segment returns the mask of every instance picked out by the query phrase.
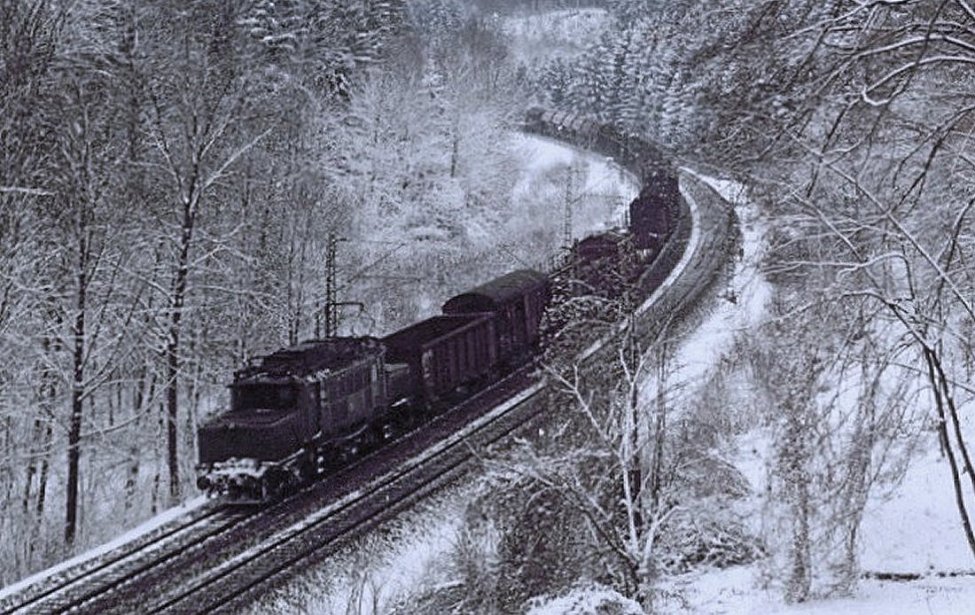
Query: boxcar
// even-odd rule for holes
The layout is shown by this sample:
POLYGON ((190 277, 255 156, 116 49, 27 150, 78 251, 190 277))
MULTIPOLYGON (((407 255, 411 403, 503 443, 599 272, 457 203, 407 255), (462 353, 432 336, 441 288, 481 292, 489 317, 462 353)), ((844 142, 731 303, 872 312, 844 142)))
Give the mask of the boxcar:
POLYGON ((676 214, 674 204, 679 197, 679 186, 677 176, 658 168, 648 174, 647 182, 638 197, 630 204, 629 213, 630 226, 636 247, 640 249, 656 249, 672 228, 676 214))
POLYGON ((549 296, 549 282, 546 275, 532 270, 517 270, 449 299, 443 306, 444 314, 494 313, 496 320, 497 346, 502 365, 508 369, 519 363, 537 348, 540 336, 539 327, 549 296))

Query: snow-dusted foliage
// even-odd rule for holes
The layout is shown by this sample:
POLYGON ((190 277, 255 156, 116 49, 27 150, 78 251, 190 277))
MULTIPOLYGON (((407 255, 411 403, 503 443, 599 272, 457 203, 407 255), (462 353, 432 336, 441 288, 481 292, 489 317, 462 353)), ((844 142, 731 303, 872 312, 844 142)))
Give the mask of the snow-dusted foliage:
POLYGON ((970 79, 972 6, 965 2, 796 2, 619 2, 614 10, 617 20, 587 54, 567 65, 563 60, 532 73, 560 105, 584 107, 608 120, 639 127, 685 156, 736 174, 772 219, 772 250, 766 263, 777 289, 781 326, 756 331, 757 376, 768 394, 764 401, 774 445, 769 479, 775 499, 768 536, 773 558, 769 570, 793 601, 851 588, 857 577, 858 529, 866 500, 900 473, 918 442, 941 448, 945 456, 944 487, 953 491, 963 523, 959 538, 975 546, 970 512, 974 503, 965 413, 970 406, 972 286, 967 263, 971 256, 970 79))
MULTIPOLYGON (((973 16, 966 2, 940 7, 925 1, 863 7, 841 2, 833 5, 816 28, 803 31, 822 44, 803 47, 806 71, 797 76, 805 91, 815 94, 804 100, 793 99, 773 120, 784 139, 767 141, 770 165, 755 174, 764 178, 756 192, 778 219, 774 266, 777 279, 796 294, 789 302, 797 307, 820 301, 830 305, 823 327, 862 368, 864 383, 901 377, 922 394, 910 398, 936 429, 927 435, 928 445, 939 444, 945 456, 945 488, 954 490, 964 530, 961 536, 975 550, 970 513, 975 491, 966 476, 971 470, 964 415, 971 402, 971 375, 972 283, 968 264, 973 246, 969 210, 972 198, 968 132, 970 96, 957 88, 971 80, 968 47, 973 16), (894 376, 876 377, 886 363, 901 366, 894 376)), ((871 408, 861 401, 861 411, 871 408)))
POLYGON ((105 0, 64 3, 35 0, 0 6, 0 143, 0 265, 4 271, 0 303, 0 345, 7 359, 0 371, 0 524, 1 582, 10 581, 81 546, 94 543, 184 496, 192 480, 194 422, 213 405, 230 370, 249 356, 310 332, 307 299, 312 242, 333 224, 319 205, 330 190, 315 165, 323 144, 295 139, 327 108, 342 109, 341 88, 312 57, 348 77, 358 65, 376 63, 402 26, 396 2, 228 4, 208 1, 123 3, 105 0))
POLYGON ((577 588, 564 595, 546 599, 537 599, 533 600, 527 611, 528 615, 594 615, 598 613, 612 613, 618 615, 640 615, 645 612, 637 603, 620 595, 619 593, 604 587, 594 586, 577 588))
POLYGON ((830 11, 819 2, 740 2, 736 0, 707 3, 693 1, 651 2, 625 0, 613 3, 612 21, 582 56, 567 61, 561 56, 532 62, 529 72, 532 82, 547 91, 552 104, 585 111, 603 120, 624 125, 695 158, 712 161, 718 151, 738 150, 756 135, 736 121, 745 117, 761 120, 767 113, 778 113, 806 95, 801 79, 805 51, 812 37, 785 39, 792 31, 830 11))
POLYGON ((664 348, 657 348, 631 366, 623 347, 620 360, 585 370, 585 384, 570 366, 561 382, 563 391, 552 393, 543 415, 550 417, 538 438, 519 443, 510 453, 486 461, 488 472, 468 510, 465 535, 472 537, 450 555, 459 571, 457 585, 421 593, 414 598, 422 604, 463 610, 509 612, 524 609, 532 597, 570 593, 578 583, 604 583, 648 610, 663 596, 655 586, 664 577, 708 567, 722 567, 751 562, 764 555, 764 549, 736 506, 750 492, 749 484, 719 449, 720 433, 699 414, 699 409, 680 409, 667 380, 671 369, 664 348), (638 391, 647 379, 655 380, 658 394, 644 399, 638 391))
MULTIPOLYGON (((788 600, 800 602, 819 595, 850 592, 859 578, 860 527, 868 502, 894 486, 914 456, 918 431, 926 426, 919 403, 923 398, 917 382, 888 357, 873 354, 859 345, 846 343, 820 328, 805 324, 811 315, 820 315, 822 321, 834 321, 850 316, 839 309, 811 308, 799 318, 778 312, 771 323, 761 329, 762 339, 750 343, 749 360, 757 395, 745 403, 761 409, 758 420, 765 426, 771 441, 762 516, 764 538, 770 547, 765 582, 782 587, 788 600)), ((870 347, 882 341, 886 331, 863 331, 870 347)))

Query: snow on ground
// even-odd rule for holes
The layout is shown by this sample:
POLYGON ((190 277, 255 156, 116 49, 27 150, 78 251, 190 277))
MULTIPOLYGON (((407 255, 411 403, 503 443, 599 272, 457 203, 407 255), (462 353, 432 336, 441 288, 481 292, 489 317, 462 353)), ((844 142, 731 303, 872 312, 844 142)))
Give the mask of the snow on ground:
POLYGON ((21 580, 4 588, 0 588, 0 600, 7 598, 31 586, 41 583, 77 566, 105 555, 123 546, 135 541, 188 514, 204 505, 207 500, 204 496, 200 496, 175 507, 168 509, 126 532, 119 535, 110 541, 21 580))
MULTIPOLYGON (((767 226, 741 196, 741 189, 734 183, 699 176, 718 191, 725 199, 734 204, 741 223, 742 243, 742 258, 736 263, 734 274, 727 288, 735 295, 733 303, 727 295, 719 299, 707 318, 701 323, 682 341, 673 361, 675 369, 668 383, 675 389, 690 389, 705 377, 732 346, 737 335, 755 328, 764 318, 766 305, 771 296, 771 287, 759 270, 764 253, 764 237, 767 226)), ((656 395, 656 379, 647 378, 641 390, 641 397, 653 403, 656 395)))
POLYGON ((321 563, 310 573, 254 605, 248 612, 254 614, 292 613, 298 612, 316 615, 355 613, 383 613, 397 597, 418 589, 430 578, 429 572, 438 567, 444 553, 449 552, 463 524, 463 515, 469 494, 469 485, 447 490, 425 501, 321 563))
MULTIPOLYGON (((863 542, 862 565, 865 570, 908 573, 947 572, 974 569, 972 555, 965 540, 955 501, 947 462, 939 456, 933 433, 930 437, 931 449, 914 459, 903 480, 890 497, 867 507, 861 529, 863 542)), ((968 612, 975 613, 975 601, 968 612)))
MULTIPOLYGON (((723 570, 702 571, 670 579, 661 585, 664 594, 680 594, 680 599, 660 603, 663 612, 713 614, 769 614, 790 615, 938 613, 956 615, 975 613, 975 577, 939 578, 935 576, 912 582, 864 580, 851 598, 820 600, 798 605, 784 605, 780 589, 762 589, 759 566, 746 566, 723 570)), ((946 463, 941 459, 932 434, 929 450, 914 460, 902 482, 886 497, 878 494, 868 506, 861 528, 861 565, 866 571, 922 573, 972 570, 972 558, 962 532, 946 463)), ((744 254, 736 269, 731 285, 737 296, 737 304, 723 301, 685 341, 677 353, 674 380, 692 386, 701 380, 731 346, 736 334, 760 324, 772 289, 758 268, 762 255, 765 224, 739 197, 740 192, 733 183, 703 178, 736 205, 742 224, 744 254)), ((759 429, 739 437, 736 464, 758 493, 764 491, 769 451, 768 436, 759 429)), ((642 394, 652 394, 654 382, 648 381, 642 394)))
POLYGON ((550 600, 534 600, 537 604, 531 605, 526 615, 588 615, 598 613, 617 613, 621 615, 638 615, 643 612, 638 603, 634 601, 623 597, 614 590, 597 586, 589 588, 581 588, 550 600))
POLYGON ((684 604, 663 603, 661 612, 709 615, 912 615, 927 613, 939 615, 971 615, 975 610, 975 578, 931 579, 909 583, 874 581, 863 582, 854 597, 818 600, 802 604, 784 604, 779 591, 756 589, 756 573, 752 567, 732 568, 682 576, 665 589, 680 590, 684 599, 684 604))

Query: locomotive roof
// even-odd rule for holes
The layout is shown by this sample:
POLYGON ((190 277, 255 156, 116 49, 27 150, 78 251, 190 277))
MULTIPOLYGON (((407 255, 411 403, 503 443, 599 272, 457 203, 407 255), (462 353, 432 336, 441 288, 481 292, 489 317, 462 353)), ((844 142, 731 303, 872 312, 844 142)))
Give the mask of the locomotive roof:
POLYGON ((545 274, 532 270, 525 269, 511 272, 450 299, 443 306, 443 311, 448 314, 457 310, 464 311, 464 307, 471 299, 485 301, 493 305, 501 305, 517 299, 547 283, 548 278, 545 274))
POLYGON ((360 360, 382 353, 383 349, 378 340, 372 337, 337 337, 320 340, 308 340, 261 357, 254 357, 251 365, 235 372, 235 381, 243 381, 263 377, 304 376, 325 370, 338 371, 360 360))

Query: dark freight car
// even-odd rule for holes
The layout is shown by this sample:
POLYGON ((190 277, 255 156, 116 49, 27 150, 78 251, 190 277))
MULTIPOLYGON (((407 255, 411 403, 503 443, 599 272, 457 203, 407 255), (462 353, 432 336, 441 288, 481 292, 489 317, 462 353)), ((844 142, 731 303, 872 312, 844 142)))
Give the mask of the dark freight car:
POLYGON ((637 198, 630 204, 629 211, 630 228, 634 238, 634 245, 640 249, 659 249, 663 240, 674 226, 674 219, 677 214, 675 204, 679 198, 679 184, 676 176, 664 169, 648 171, 647 183, 637 198))
POLYGON ((495 314, 499 354, 503 362, 510 366, 519 362, 537 348, 540 336, 539 327, 549 296, 549 281, 547 275, 531 270, 517 270, 452 298, 443 305, 443 313, 448 314, 465 314, 490 312, 495 314))
POLYGON ((593 294, 608 297, 619 297, 634 283, 645 263, 645 256, 638 251, 634 244, 632 235, 624 230, 610 230, 583 238, 573 246, 570 272, 572 293, 576 295, 584 295, 593 294))
POLYGON ((449 399, 460 389, 487 379, 498 363, 494 315, 490 314, 475 314, 471 315, 437 316, 412 325, 383 339, 387 352, 386 360, 393 370, 399 363, 408 367, 408 379, 390 379, 390 397, 395 400, 410 399, 414 404, 432 404, 449 399))

